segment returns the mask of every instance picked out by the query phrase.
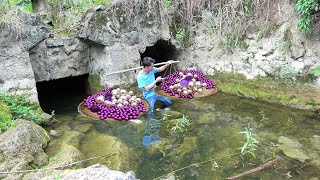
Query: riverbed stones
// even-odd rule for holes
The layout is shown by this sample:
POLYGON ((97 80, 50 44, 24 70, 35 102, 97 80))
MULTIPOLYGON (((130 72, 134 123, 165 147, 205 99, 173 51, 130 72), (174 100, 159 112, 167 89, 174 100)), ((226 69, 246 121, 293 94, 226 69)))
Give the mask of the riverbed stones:
POLYGON ((280 136, 278 142, 280 144, 278 147, 278 149, 282 150, 285 155, 293 159, 299 160, 300 162, 304 162, 305 160, 309 160, 310 158, 305 152, 302 148, 303 148, 303 145, 296 141, 294 141, 286 137, 282 136, 280 136))
POLYGON ((96 131, 90 131, 87 135, 85 140, 81 147, 82 151, 88 158, 98 156, 105 156, 100 158, 91 160, 90 163, 91 164, 99 163, 105 165, 111 169, 116 170, 118 170, 128 168, 129 150, 126 144, 121 141, 121 140, 109 135, 105 134, 101 134, 96 131))

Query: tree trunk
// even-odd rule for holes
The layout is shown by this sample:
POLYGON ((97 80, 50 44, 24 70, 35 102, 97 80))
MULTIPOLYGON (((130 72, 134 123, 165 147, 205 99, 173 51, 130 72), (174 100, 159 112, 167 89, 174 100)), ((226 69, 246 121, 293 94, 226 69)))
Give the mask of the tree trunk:
POLYGON ((31 0, 32 4, 33 11, 42 15, 47 14, 48 12, 48 5, 46 1, 47 0, 31 0))

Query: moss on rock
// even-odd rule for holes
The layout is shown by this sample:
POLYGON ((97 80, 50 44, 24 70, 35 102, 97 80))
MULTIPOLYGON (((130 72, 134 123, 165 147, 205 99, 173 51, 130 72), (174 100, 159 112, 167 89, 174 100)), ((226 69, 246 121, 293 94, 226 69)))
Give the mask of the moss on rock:
POLYGON ((90 74, 88 78, 88 79, 90 90, 91 91, 90 94, 93 94, 101 91, 105 88, 100 84, 100 76, 96 74, 90 74))
POLYGON ((269 102, 302 109, 314 110, 320 108, 320 89, 315 88, 311 87, 306 84, 280 79, 276 79, 269 77, 259 77, 252 79, 247 79, 244 75, 240 74, 230 73, 221 73, 209 77, 209 79, 213 80, 221 91, 230 94, 232 94, 244 97, 262 100, 269 102))

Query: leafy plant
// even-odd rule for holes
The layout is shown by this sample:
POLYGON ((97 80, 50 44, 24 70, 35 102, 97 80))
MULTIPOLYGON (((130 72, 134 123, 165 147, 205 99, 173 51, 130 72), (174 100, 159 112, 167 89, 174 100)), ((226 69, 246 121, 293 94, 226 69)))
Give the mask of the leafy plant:
POLYGON ((180 131, 186 131, 187 128, 190 124, 191 126, 190 119, 187 118, 187 116, 183 115, 184 116, 178 119, 176 119, 175 126, 171 128, 171 131, 175 131, 173 132, 180 131))
POLYGON ((287 79, 296 80, 298 73, 297 71, 290 67, 284 65, 280 65, 275 68, 274 67, 273 74, 278 78, 283 79, 287 79))
POLYGON ((295 9, 298 11, 299 15, 297 27, 299 31, 305 33, 305 34, 309 34, 312 32, 311 25, 312 17, 312 13, 316 12, 318 10, 318 6, 320 2, 319 0, 298 0, 295 5, 295 9))
POLYGON ((225 47, 228 49, 232 49, 236 47, 238 47, 243 50, 247 49, 248 45, 243 41, 242 35, 228 34, 226 37, 225 47))
POLYGON ((41 122, 42 118, 42 111, 40 107, 37 103, 33 103, 28 100, 28 94, 16 95, 9 95, 2 93, 0 93, 0 102, 4 102, 4 103, 8 104, 9 107, 13 116, 13 119, 21 118, 25 119, 29 121, 36 122, 41 122))
POLYGON ((13 118, 9 107, 8 107, 6 103, 0 102, 0 130, 5 130, 3 131, 7 130, 10 126, 11 128, 13 118))
POLYGON ((320 75, 320 66, 317 66, 317 67, 308 71, 308 74, 313 75, 320 75))
POLYGON ((166 8, 167 10, 171 8, 169 7, 172 7, 172 3, 173 5, 172 0, 165 0, 164 3, 165 10, 166 8))
POLYGON ((176 33, 176 39, 181 42, 183 42, 185 40, 186 36, 185 30, 183 29, 179 29, 176 33))
POLYGON ((242 155, 246 154, 250 154, 253 158, 257 158, 256 157, 255 151, 257 150, 257 145, 260 143, 255 139, 257 138, 254 138, 252 133, 251 131, 252 129, 248 127, 246 127, 246 130, 242 132, 240 132, 240 133, 245 135, 246 141, 245 143, 244 141, 244 145, 240 148, 238 148, 242 151, 241 152, 242 155))

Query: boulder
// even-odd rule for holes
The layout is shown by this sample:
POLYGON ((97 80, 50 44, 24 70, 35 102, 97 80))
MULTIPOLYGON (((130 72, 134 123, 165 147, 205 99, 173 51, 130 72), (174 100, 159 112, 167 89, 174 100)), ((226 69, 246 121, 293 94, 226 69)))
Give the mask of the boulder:
MULTIPOLYGON (((30 164, 34 164, 39 166, 43 166, 48 164, 48 157, 43 150, 47 145, 50 138, 46 131, 41 127, 31 122, 21 119, 17 119, 15 122, 15 127, 13 127, 6 132, 0 135, 0 153, 3 159, 0 163, 0 172, 23 170, 28 169, 30 164)), ((21 174, 13 174, 7 176, 7 178, 11 176, 21 176, 21 174)))

